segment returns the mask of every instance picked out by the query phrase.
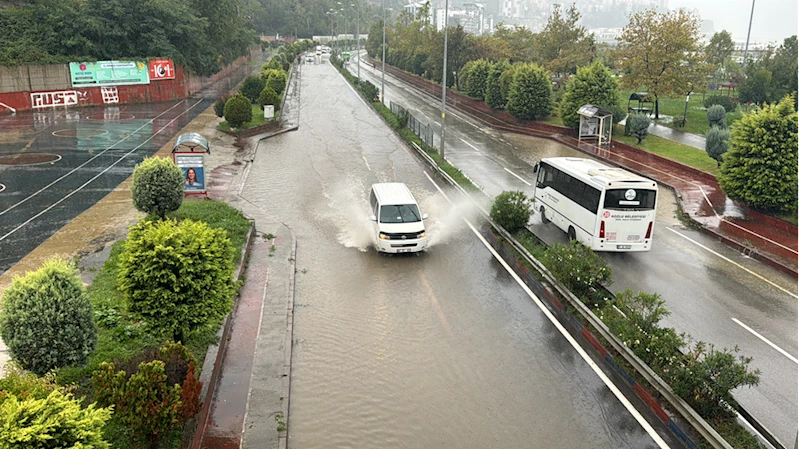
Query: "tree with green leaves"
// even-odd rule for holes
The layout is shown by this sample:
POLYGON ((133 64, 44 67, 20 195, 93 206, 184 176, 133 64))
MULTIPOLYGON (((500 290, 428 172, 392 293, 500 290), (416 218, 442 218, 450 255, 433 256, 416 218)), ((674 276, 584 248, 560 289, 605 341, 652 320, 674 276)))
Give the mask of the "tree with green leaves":
POLYGON ((637 13, 632 16, 628 25, 624 28, 618 41, 618 48, 615 54, 618 68, 623 74, 622 87, 636 90, 643 87, 655 98, 655 119, 659 118, 659 98, 683 95, 687 92, 703 90, 710 67, 705 60, 703 49, 699 41, 700 35, 700 22, 699 18, 683 9, 662 13, 651 10, 637 13))
POLYGON ((509 59, 513 62, 532 62, 535 57, 535 45, 536 35, 529 29, 523 26, 517 26, 507 27, 501 21, 495 28, 493 36, 498 39, 507 43, 510 48, 510 54, 509 59))
POLYGON ((588 35, 585 27, 577 25, 581 15, 573 3, 566 12, 562 13, 560 4, 555 4, 554 8, 545 27, 537 36, 535 40, 536 57, 538 62, 553 73, 560 76, 566 73, 575 73, 578 67, 589 64, 593 59, 595 52, 595 47, 593 35, 588 35))
POLYGON ((746 115, 737 122, 733 128, 729 151, 725 154, 718 179, 721 189, 732 199, 742 201, 753 208, 766 211, 787 212, 795 213, 797 208, 797 143, 797 112, 794 106, 795 99, 790 95, 775 105, 766 105, 752 113, 746 115))
POLYGON ((486 84, 489 72, 492 66, 490 62, 486 60, 482 59, 468 62, 464 67, 464 69, 469 68, 468 71, 469 74, 468 79, 462 79, 462 87, 466 94, 471 97, 483 100, 485 96, 486 84))
POLYGON ((523 120, 535 120, 548 116, 552 110, 551 91, 551 84, 548 71, 534 63, 519 65, 516 69, 509 89, 507 105, 507 111, 514 116, 523 120))
POLYGON ((565 125, 576 130, 579 126, 580 117, 577 113, 578 109, 586 104, 601 106, 617 105, 619 101, 619 95, 618 84, 608 68, 602 65, 598 60, 588 66, 581 67, 577 70, 577 74, 570 79, 566 87, 560 106, 560 115, 565 125))
POLYGON ((507 60, 502 60, 491 65, 486 81, 485 98, 485 103, 492 108, 503 108, 505 105, 505 101, 502 96, 501 90, 500 79, 501 75, 511 66, 507 60))
POLYGON ((728 150, 731 134, 728 129, 715 126, 712 126, 705 134, 706 141, 705 148, 707 155, 717 161, 717 165, 720 167, 724 155, 728 150))
POLYGON ((795 35, 784 40, 783 44, 774 51, 767 53, 757 61, 751 62, 745 68, 746 77, 740 87, 739 98, 742 103, 750 102, 760 105, 766 102, 775 103, 787 95, 797 91, 797 57, 797 39, 795 35))
POLYGON ((131 190, 134 207, 138 210, 158 217, 162 219, 169 213, 180 208, 184 198, 184 173, 171 159, 158 157, 145 158, 145 159, 134 168, 132 185, 131 190))
POLYGON ((707 60, 707 62, 715 67, 719 68, 731 57, 735 47, 731 33, 725 30, 723 30, 714 34, 705 48, 705 53, 707 60))
POLYGON ((252 109, 250 100, 242 95, 239 94, 227 100, 224 109, 224 118, 232 128, 240 128, 243 124, 252 120, 252 109))

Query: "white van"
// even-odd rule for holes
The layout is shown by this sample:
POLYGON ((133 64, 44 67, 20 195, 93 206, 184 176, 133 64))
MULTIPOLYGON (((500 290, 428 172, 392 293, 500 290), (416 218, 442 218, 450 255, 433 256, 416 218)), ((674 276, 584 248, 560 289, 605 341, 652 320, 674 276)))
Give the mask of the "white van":
POLYGON ((428 218, 428 214, 421 214, 417 203, 407 186, 402 183, 382 183, 371 185, 370 204, 373 215, 369 218, 374 222, 375 246, 378 252, 395 253, 417 252, 424 250, 427 246, 426 232, 423 220, 428 218))

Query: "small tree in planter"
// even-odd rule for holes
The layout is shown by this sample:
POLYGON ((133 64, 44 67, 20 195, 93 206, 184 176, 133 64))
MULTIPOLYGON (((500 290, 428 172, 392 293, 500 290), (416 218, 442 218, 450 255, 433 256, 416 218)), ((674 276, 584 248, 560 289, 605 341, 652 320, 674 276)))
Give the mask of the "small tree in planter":
POLYGON ((226 104, 224 110, 224 118, 232 128, 240 128, 243 124, 252 120, 252 113, 251 102, 246 98, 240 94, 229 99, 226 104))
POLYGON ((707 117, 709 126, 713 127, 726 128, 726 111, 724 107, 720 105, 714 105, 707 109, 707 117))
POLYGON ((505 191, 496 197, 490 213, 491 218, 498 224, 510 232, 514 232, 525 227, 528 221, 532 212, 532 204, 526 195, 520 191, 505 191))
POLYGON ((632 114, 628 116, 625 127, 625 134, 637 138, 637 145, 649 135, 648 129, 651 123, 650 118, 644 114, 632 114))
MULTIPOLYGON (((261 91, 258 102, 262 108, 265 105, 275 105, 275 111, 280 110, 280 98, 278 94, 271 88, 268 86, 261 91)), ((272 117, 265 117, 268 119, 272 119, 272 117)))
POLYGON ((727 151, 731 134, 729 130, 720 128, 714 126, 707 131, 705 135, 706 139, 706 153, 712 158, 717 161, 718 166, 720 167, 724 155, 727 151))
POLYGON ((214 110, 216 115, 221 118, 224 116, 224 108, 226 103, 229 98, 228 96, 219 96, 215 102, 214 106, 214 110))
POLYGON ((167 213, 177 210, 182 204, 184 197, 183 185, 184 181, 182 170, 169 159, 165 158, 154 157, 148 158, 135 167, 133 175, 133 184, 131 189, 134 206, 139 211, 154 215, 163 219, 167 213))
POLYGON ((250 101, 250 103, 256 103, 257 100, 260 93, 266 85, 266 81, 259 76, 249 76, 245 79, 241 88, 240 93, 250 101))

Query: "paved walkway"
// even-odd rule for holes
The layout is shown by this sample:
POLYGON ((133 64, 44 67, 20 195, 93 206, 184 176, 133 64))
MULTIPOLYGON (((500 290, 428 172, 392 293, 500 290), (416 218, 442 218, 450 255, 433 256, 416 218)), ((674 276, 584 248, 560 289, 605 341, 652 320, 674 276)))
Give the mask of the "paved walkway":
POLYGON ((705 137, 695 134, 668 127, 654 122, 652 122, 649 128, 650 134, 674 141, 705 151, 705 137))

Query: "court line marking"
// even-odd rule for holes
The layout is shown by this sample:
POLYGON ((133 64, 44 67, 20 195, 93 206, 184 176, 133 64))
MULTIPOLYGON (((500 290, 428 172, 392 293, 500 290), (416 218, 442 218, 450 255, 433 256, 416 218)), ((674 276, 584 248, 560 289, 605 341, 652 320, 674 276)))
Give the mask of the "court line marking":
POLYGON ((145 127, 152 123, 152 122, 187 100, 181 100, 181 101, 158 115, 149 120, 143 125, 122 139, 116 142, 101 152, 86 161, 82 164, 48 184, 29 196, 21 200, 15 204, 0 212, 0 216, 1 216, 44 191, 63 179, 67 177, 97 158, 113 148, 113 147, 129 138, 145 127))
POLYGON ((799 297, 796 293, 791 292, 768 279, 752 271, 740 264, 726 257, 691 238, 671 228, 665 227, 670 231, 700 247, 739 268, 780 290, 798 299, 799 297))
MULTIPOLYGON (((630 413, 661 449, 669 449, 668 445, 613 383, 601 369, 554 316, 551 312, 511 268, 507 263, 484 238, 468 220, 463 219, 477 237, 534 302, 561 334, 570 344, 630 413)), ((425 175, 428 179, 444 197, 448 202, 453 203, 425 170, 425 175)))
POLYGON ((735 318, 731 318, 735 323, 739 325, 770 346, 795 363, 799 365, 799 360, 791 355, 786 351, 781 348, 739 320, 735 318))
POLYGON ((503 167, 505 171, 506 171, 520 180, 528 186, 531 186, 531 184, 520 176, 505 167, 503 167))
POLYGON ((0 236, 0 241, 4 240, 9 236, 50 210, 65 200, 81 190, 95 180, 104 174, 142 146, 166 129, 175 121, 203 101, 204 100, 200 100, 185 111, 173 119, 165 125, 158 131, 150 136, 143 142, 118 159, 112 164, 96 175, 79 187, 63 197, 59 200, 21 224, 1 237, 0 236))

